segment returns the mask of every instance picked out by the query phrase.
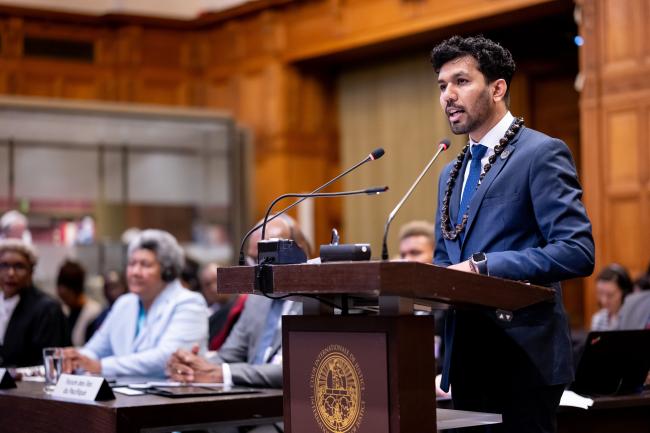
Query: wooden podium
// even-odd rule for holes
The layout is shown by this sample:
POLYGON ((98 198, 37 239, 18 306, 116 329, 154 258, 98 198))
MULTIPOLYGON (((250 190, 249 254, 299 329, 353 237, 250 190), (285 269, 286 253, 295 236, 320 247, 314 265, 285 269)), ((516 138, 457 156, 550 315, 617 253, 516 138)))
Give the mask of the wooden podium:
POLYGON ((297 301, 303 302, 303 316, 283 316, 283 347, 284 409, 285 431, 289 433, 389 433, 432 432, 436 430, 434 324, 432 316, 414 316, 414 306, 441 303, 472 308, 487 308, 506 319, 518 309, 545 301, 554 301, 552 289, 413 262, 340 262, 336 263, 267 266, 261 274, 255 267, 220 268, 218 272, 218 289, 224 293, 259 293, 260 282, 270 296, 295 294, 297 301), (334 315, 335 305, 341 314, 334 315))

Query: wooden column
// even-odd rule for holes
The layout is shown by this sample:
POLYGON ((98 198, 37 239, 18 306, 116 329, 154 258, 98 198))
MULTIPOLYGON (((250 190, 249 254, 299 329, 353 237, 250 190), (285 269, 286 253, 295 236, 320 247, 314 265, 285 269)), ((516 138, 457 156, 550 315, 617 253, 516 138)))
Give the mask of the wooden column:
MULTIPOLYGON (((580 99, 581 123, 582 170, 585 193, 585 202, 594 227, 597 257, 597 270, 614 261, 626 266, 634 278, 646 269, 650 255, 647 249, 650 233, 650 82, 650 30, 647 25, 650 20, 650 0, 577 0, 580 32, 585 41, 580 54, 580 67, 584 85, 580 99)), ((593 279, 585 294, 585 321, 589 320, 596 308, 593 279)))

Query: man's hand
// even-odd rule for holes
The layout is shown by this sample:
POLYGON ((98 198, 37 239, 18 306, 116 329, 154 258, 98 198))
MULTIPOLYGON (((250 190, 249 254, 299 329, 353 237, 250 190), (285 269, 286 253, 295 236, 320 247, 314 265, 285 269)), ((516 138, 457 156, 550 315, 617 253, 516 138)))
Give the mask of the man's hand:
POLYGON ((223 382, 223 375, 221 365, 209 363, 205 358, 198 355, 199 347, 196 345, 189 351, 182 349, 177 350, 170 358, 167 364, 167 374, 172 380, 182 382, 218 383, 223 382))
POLYGON ((97 360, 88 357, 78 352, 76 348, 72 347, 63 348, 63 373, 74 373, 75 370, 81 369, 89 373, 96 374, 101 374, 101 362, 97 360))
POLYGON ((469 260, 456 264, 448 266, 448 269, 452 269, 461 271, 474 273, 473 269, 470 265, 469 260))

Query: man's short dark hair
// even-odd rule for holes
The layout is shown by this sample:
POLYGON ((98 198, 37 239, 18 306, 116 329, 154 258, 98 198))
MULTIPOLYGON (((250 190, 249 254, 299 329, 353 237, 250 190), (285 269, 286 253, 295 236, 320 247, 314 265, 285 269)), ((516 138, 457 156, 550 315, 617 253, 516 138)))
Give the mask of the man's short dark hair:
POLYGON ((69 289, 74 293, 78 295, 82 294, 84 292, 85 270, 79 263, 68 260, 61 266, 57 279, 57 286, 63 286, 69 289))
POLYGON ((436 73, 439 73, 444 64, 455 59, 466 56, 471 56, 477 61, 479 71, 485 76, 488 84, 498 79, 504 79, 507 85, 506 99, 509 95, 511 81, 515 71, 515 63, 510 52, 497 43, 480 35, 473 37, 468 37, 454 36, 442 42, 433 48, 430 58, 431 62, 436 73))

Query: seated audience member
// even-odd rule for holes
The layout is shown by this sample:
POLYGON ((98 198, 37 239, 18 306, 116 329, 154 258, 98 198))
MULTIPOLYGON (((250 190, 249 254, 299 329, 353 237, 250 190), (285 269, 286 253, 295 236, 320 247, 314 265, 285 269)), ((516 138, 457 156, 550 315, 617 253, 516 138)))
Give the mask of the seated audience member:
POLYGON ((0 219, 0 239, 19 239, 28 244, 32 244, 32 239, 30 231, 28 229, 28 222, 27 217, 18 211, 14 210, 10 210, 2 215, 0 219))
POLYGON ((426 221, 411 221, 401 227, 399 234, 399 243, 400 257, 402 260, 413 261, 423 263, 433 263, 433 254, 435 243, 435 230, 434 225, 426 221))
POLYGON ((177 348, 189 348, 196 343, 204 345, 207 335, 207 310, 205 302, 201 295, 183 288, 178 279, 183 263, 183 251, 171 234, 158 230, 145 230, 138 234, 128 246, 127 282, 130 293, 122 296, 116 301, 102 326, 82 349, 66 348, 64 355, 64 371, 69 372, 78 369, 106 376, 142 376, 163 377, 166 361, 177 348))
POLYGON ((32 280, 33 271, 37 261, 35 249, 29 244, 17 239, 0 240, 0 285, 2 289, 0 296, 0 367, 22 367, 43 364, 42 348, 62 346, 67 343, 65 335, 66 327, 65 318, 60 305, 57 301, 34 287, 32 280))
POLYGON ((206 300, 210 312, 209 323, 209 327, 208 350, 218 350, 225 341, 239 318, 243 310, 247 295, 225 294, 221 294, 217 292, 217 270, 218 266, 214 263, 209 263, 204 266, 200 273, 200 284, 203 295, 206 300))
POLYGON ((103 276, 103 289, 104 295, 107 301, 108 305, 93 322, 89 330, 89 335, 93 335, 98 330, 110 311, 112 306, 118 297, 128 292, 126 282, 123 273, 113 270, 108 270, 103 276))
MULTIPOLYGON (((200 356, 196 347, 189 351, 180 349, 169 360, 167 370, 172 379, 185 382, 221 382, 227 384, 282 388, 282 347, 281 315, 292 314, 301 314, 302 304, 286 300, 273 300, 259 295, 249 295, 242 314, 226 341, 217 353, 208 358, 200 356)), ((290 238, 303 248, 309 257, 310 250, 303 234, 295 222, 289 216, 283 215, 268 223, 266 232, 267 238, 290 238)), ((257 258, 257 243, 261 237, 261 230, 257 230, 250 238, 247 251, 250 258, 257 258)))
POLYGON ((192 291, 198 292, 202 290, 201 289, 199 278, 199 270, 200 266, 198 262, 190 258, 186 257, 184 264, 179 277, 181 284, 186 288, 192 291))
POLYGON ((643 329, 650 329, 650 275, 646 274, 636 280, 634 284, 635 291, 626 297, 622 307, 619 312, 619 318, 618 329, 624 330, 643 329))
POLYGON ((598 331, 613 330, 618 327, 618 314, 624 299, 632 290, 632 283, 627 271, 623 266, 616 264, 610 264, 600 272, 596 279, 596 293, 599 305, 602 308, 592 316, 591 326, 591 330, 598 331))
POLYGON ((59 298, 64 302, 64 310, 67 315, 68 331, 68 336, 73 346, 80 346, 85 344, 92 335, 92 323, 102 311, 101 305, 94 300, 87 297, 84 292, 85 276, 85 271, 81 265, 73 261, 66 261, 61 267, 57 279, 57 290, 59 298))

